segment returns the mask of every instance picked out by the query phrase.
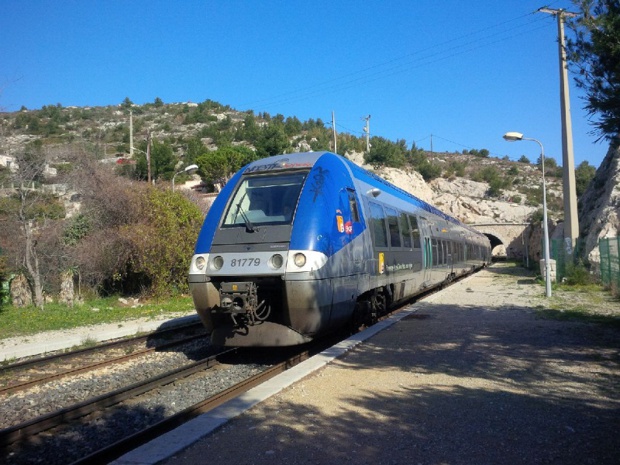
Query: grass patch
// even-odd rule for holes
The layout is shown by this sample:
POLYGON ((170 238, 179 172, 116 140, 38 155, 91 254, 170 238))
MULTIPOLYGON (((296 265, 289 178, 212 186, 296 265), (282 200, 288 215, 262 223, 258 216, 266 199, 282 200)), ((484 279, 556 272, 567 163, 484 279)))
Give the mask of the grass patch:
POLYGON ((188 296, 176 296, 171 298, 142 302, 134 308, 119 302, 118 297, 100 298, 70 307, 54 303, 46 305, 44 311, 33 306, 22 308, 10 306, 0 307, 0 339, 17 336, 33 334, 50 330, 61 330, 97 324, 119 322, 119 324, 126 320, 154 317, 168 314, 172 315, 179 312, 191 312, 194 308, 192 298, 188 296))
POLYGON ((554 291, 551 298, 545 301, 545 306, 537 308, 537 315, 542 318, 564 321, 578 321, 602 324, 620 329, 620 307, 615 299, 598 284, 589 283, 576 285, 558 284, 553 286, 554 291))
POLYGON ((620 329, 620 317, 613 315, 606 315, 594 313, 587 309, 574 309, 568 310, 546 309, 540 309, 536 311, 537 316, 542 318, 563 321, 578 321, 590 323, 596 323, 620 329))

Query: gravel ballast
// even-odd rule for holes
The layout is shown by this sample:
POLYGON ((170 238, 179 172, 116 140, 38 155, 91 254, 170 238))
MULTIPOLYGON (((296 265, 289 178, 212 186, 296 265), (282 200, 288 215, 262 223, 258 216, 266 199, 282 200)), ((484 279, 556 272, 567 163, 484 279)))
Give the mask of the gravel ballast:
POLYGON ((383 331, 334 362, 255 407, 165 463, 176 464, 208 462, 222 464, 330 464, 341 463, 370 464, 563 464, 620 464, 620 401, 619 362, 620 332, 617 325, 541 319, 536 311, 545 306, 544 289, 531 278, 517 275, 511 267, 495 265, 415 305, 417 312, 383 331))

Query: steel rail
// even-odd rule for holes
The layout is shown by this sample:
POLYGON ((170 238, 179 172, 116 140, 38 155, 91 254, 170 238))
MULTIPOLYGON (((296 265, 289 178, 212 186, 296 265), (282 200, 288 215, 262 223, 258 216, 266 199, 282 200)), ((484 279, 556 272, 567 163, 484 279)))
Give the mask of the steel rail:
POLYGON ((139 446, 148 442, 202 414, 207 412, 265 382, 279 374, 309 358, 312 354, 307 350, 288 359, 209 398, 195 404, 142 430, 122 439, 71 463, 71 465, 105 465, 139 446))
POLYGON ((38 417, 28 421, 0 430, 0 448, 28 438, 36 434, 50 429, 100 410, 110 407, 121 402, 177 380, 218 364, 216 357, 237 351, 235 348, 208 358, 160 375, 143 382, 139 382, 87 400, 38 417))
POLYGON ((189 329, 193 327, 202 327, 202 323, 198 321, 190 323, 176 326, 172 328, 154 331, 144 335, 107 342, 69 352, 48 355, 21 361, 0 367, 0 375, 16 369, 22 369, 30 367, 34 367, 62 359, 85 354, 91 352, 95 352, 106 349, 117 347, 121 347, 135 343, 146 341, 150 338, 162 336, 171 333, 177 332, 184 329, 189 329))
POLYGON ((99 368, 123 362, 152 352, 169 348, 200 338, 204 338, 205 334, 200 334, 166 343, 155 347, 151 347, 133 352, 129 354, 94 363, 79 367, 66 370, 50 375, 44 376, 17 384, 11 385, 0 389, 0 394, 8 394, 24 390, 32 386, 49 382, 66 376, 79 374, 99 368))

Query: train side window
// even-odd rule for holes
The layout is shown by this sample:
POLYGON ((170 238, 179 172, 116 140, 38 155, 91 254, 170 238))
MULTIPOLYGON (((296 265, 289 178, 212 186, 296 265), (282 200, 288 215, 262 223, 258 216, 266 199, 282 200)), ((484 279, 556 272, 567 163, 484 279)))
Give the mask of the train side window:
POLYGON ((387 216, 389 233, 390 245, 393 248, 401 248, 401 241, 399 228, 398 221, 398 214, 395 210, 390 208, 385 209, 387 216))
POLYGON ((411 231, 413 248, 417 249, 421 248, 420 234, 420 230, 418 226, 417 218, 414 216, 408 215, 411 231))
POLYGON ((411 249, 412 247, 411 233, 410 228, 407 217, 406 213, 401 213, 399 217, 401 236, 402 245, 404 248, 411 249))
POLYGON ((387 247, 387 237, 385 223, 385 215, 383 209, 381 205, 370 202, 369 203, 374 243, 375 247, 387 247))
POLYGON ((355 193, 352 189, 347 189, 347 191, 349 204, 351 215, 351 220, 354 222, 360 222, 360 218, 358 206, 356 198, 355 193))
POLYGON ((438 266, 439 262, 439 253, 438 240, 434 238, 432 240, 432 252, 433 266, 438 266))

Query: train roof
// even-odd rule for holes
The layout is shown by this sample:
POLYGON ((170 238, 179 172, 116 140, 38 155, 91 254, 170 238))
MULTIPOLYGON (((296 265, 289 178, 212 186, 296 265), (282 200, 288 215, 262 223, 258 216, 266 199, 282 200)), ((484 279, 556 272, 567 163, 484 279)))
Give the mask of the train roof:
POLYGON ((388 189, 391 194, 413 203, 420 208, 449 222, 460 226, 473 232, 477 232, 467 225, 455 218, 443 212, 437 208, 403 189, 398 187, 374 173, 363 168, 343 156, 326 151, 318 152, 301 152, 274 156, 255 161, 247 165, 243 170, 243 174, 249 174, 275 170, 312 168, 319 159, 324 156, 332 156, 338 158, 349 167, 354 177, 364 181, 372 185, 382 185, 388 189))

